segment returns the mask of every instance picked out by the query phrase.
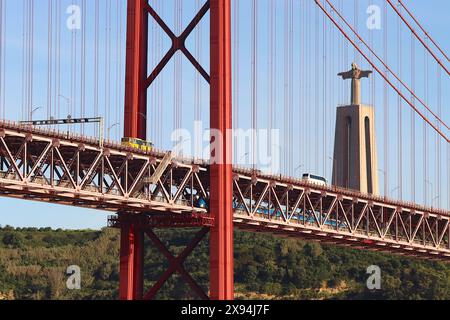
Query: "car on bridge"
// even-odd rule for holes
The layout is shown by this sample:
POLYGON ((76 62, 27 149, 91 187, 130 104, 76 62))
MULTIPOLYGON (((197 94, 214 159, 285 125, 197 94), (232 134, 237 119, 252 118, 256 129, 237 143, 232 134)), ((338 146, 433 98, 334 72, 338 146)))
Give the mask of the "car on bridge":
POLYGON ((315 175, 308 173, 304 173, 302 177, 302 180, 306 182, 315 184, 320 185, 326 186, 328 184, 326 179, 323 177, 316 175, 315 175))

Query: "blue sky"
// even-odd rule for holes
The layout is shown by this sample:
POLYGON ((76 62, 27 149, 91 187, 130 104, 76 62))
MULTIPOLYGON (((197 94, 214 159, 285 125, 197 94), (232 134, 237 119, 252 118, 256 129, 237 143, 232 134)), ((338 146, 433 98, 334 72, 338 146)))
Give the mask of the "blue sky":
MULTIPOLYGON (((336 105, 348 103, 349 83, 342 82, 335 74, 349 68, 351 62, 357 60, 363 68, 371 68, 342 38, 318 10, 313 0, 293 0, 293 51, 292 64, 284 60, 285 0, 276 0, 271 7, 269 0, 258 0, 258 83, 258 128, 269 128, 269 95, 271 87, 274 96, 272 129, 280 129, 283 141, 288 141, 285 135, 286 119, 291 125, 292 146, 281 149, 284 174, 299 175, 301 171, 318 173, 330 179, 332 161, 328 159, 333 152, 334 118, 336 105), (269 80, 269 15, 272 9, 276 21, 275 70, 272 87, 269 80), (291 78, 285 76, 285 70, 292 70, 291 78), (285 111, 290 104, 292 110, 289 117, 285 111)), ((34 1, 33 107, 44 107, 33 114, 33 118, 64 117, 70 112, 73 116, 104 116, 110 131, 110 139, 120 140, 122 129, 123 81, 124 72, 126 0, 99 0, 98 67, 98 111, 94 110, 95 80, 95 0, 86 0, 86 25, 80 30, 72 31, 66 28, 67 7, 72 4, 83 6, 83 1, 52 0, 52 66, 54 72, 57 59, 55 54, 57 29, 61 36, 61 66, 59 91, 53 74, 52 81, 51 100, 47 100, 48 42, 48 1, 34 1), (86 112, 81 113, 81 42, 83 31, 86 36, 86 112), (56 21, 56 1, 58 1, 60 20, 56 21), (64 98, 58 95, 69 97, 69 108, 64 98)), ((401 195, 403 199, 415 201, 448 208, 448 161, 445 143, 441 142, 441 170, 436 170, 438 141, 431 129, 426 132, 429 156, 423 157, 424 134, 422 121, 415 116, 412 122, 410 109, 404 102, 399 113, 398 97, 391 89, 387 90, 388 105, 384 105, 384 83, 379 75, 373 81, 363 81, 364 95, 363 100, 376 107, 378 157, 379 169, 388 172, 388 183, 384 191, 385 177, 379 171, 381 192, 396 198, 401 195), (402 117, 402 159, 399 159, 398 117, 402 117), (416 127, 416 139, 411 138, 411 123, 416 127), (415 191, 412 187, 411 171, 416 174, 415 191), (411 144, 416 145, 416 153, 412 155, 411 144), (400 180, 400 162, 402 162, 402 176, 400 180), (428 169, 424 172, 424 160, 428 169)), ((197 76, 193 68, 183 57, 179 56, 182 72, 178 68, 179 82, 174 81, 175 64, 173 59, 149 92, 148 137, 161 149, 171 148, 170 135, 177 123, 191 131, 197 114, 208 129, 208 84, 197 76), (181 84, 181 100, 174 99, 173 87, 181 84), (178 105, 182 112, 175 112, 178 105)), ((106 212, 0 198, 0 225, 45 226, 69 228, 100 228, 106 225, 106 212)), ((2 0, 6 7, 6 40, 3 52, 6 53, 5 90, 0 87, 0 103, 5 98, 5 118, 12 120, 24 120, 28 113, 23 111, 22 89, 24 0, 2 0)), ((233 38, 234 49, 238 45, 240 51, 234 51, 234 71, 240 86, 234 88, 235 112, 239 114, 235 127, 250 128, 252 97, 251 0, 240 0, 237 38, 233 38)), ((450 52, 448 15, 450 11, 450 2, 443 0, 405 1, 407 5, 446 52, 450 52)), ((398 19, 388 7, 388 64, 411 85, 411 36, 404 26, 398 34, 398 19)), ((384 23, 383 0, 358 0, 356 8, 352 0, 334 0, 333 3, 339 7, 352 24, 357 22, 358 29, 366 40, 372 38, 377 52, 383 55, 383 29, 373 31, 371 36, 365 25, 368 5, 375 4, 382 8, 384 23)), ((415 85, 419 96, 425 98, 428 92, 428 102, 434 111, 438 111, 436 64, 429 58, 428 89, 425 90, 425 52, 416 40, 415 85)), ((150 1, 173 30, 181 30, 193 16, 194 8, 203 2, 196 0, 182 0, 181 26, 175 23, 174 0, 150 1)), ((209 15, 200 24, 200 28, 187 40, 187 46, 208 71, 208 32, 209 15)), ((150 69, 170 45, 169 41, 152 21, 150 27, 150 69)), ((441 114, 446 122, 450 122, 448 77, 442 72, 441 114)), ((96 129, 87 127, 85 133, 95 135, 96 129)))

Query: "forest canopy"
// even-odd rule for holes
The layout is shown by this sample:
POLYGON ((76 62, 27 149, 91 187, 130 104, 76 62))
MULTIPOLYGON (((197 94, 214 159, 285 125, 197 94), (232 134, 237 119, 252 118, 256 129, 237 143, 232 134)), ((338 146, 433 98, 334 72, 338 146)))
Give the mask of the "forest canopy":
MULTIPOLYGON (((374 252, 361 251, 290 239, 276 238, 270 235, 249 233, 235 231, 235 278, 237 299, 450 299, 450 264, 421 260, 374 252), (381 290, 369 290, 366 285, 368 277, 367 268, 372 265, 379 266, 381 271, 381 290)), ((100 231, 83 230, 77 231, 53 230, 49 228, 14 228, 7 226, 0 229, 0 299, 116 299, 118 295, 119 261, 119 230, 106 228, 100 231), (81 290, 69 290, 66 285, 68 277, 66 270, 69 265, 78 265, 81 270, 81 290)), ((206 238, 187 260, 184 266, 207 292, 208 288, 209 248, 206 238)), ((145 286, 149 289, 167 267, 166 259, 146 239, 145 264, 145 286)), ((196 230, 157 230, 158 235, 173 254, 179 253, 194 235, 196 230)), ((164 285, 157 299, 189 299, 196 298, 190 289, 177 274, 164 285)))

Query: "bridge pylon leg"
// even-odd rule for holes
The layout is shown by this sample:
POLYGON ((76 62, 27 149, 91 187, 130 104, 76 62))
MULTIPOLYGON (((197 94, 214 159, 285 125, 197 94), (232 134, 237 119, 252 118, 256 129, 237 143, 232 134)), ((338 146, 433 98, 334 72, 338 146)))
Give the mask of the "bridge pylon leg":
POLYGON ((231 0, 211 0, 210 4, 211 38, 211 59, 210 66, 211 72, 210 93, 210 112, 211 142, 216 146, 212 150, 211 156, 210 195, 210 212, 216 224, 211 228, 210 241, 210 295, 212 300, 232 300, 234 296, 233 220, 232 199, 233 184, 231 135, 232 123, 232 104, 231 55, 231 0))
POLYGON ((146 139, 147 105, 147 87, 145 83, 147 76, 148 42, 148 13, 144 10, 148 4, 148 0, 129 0, 127 7, 127 38, 126 61, 125 90, 124 136, 127 137, 146 139))
POLYGON ((143 296, 143 265, 144 243, 144 233, 137 218, 135 219, 128 217, 122 220, 120 226, 120 273, 119 294, 120 300, 140 300, 143 296))

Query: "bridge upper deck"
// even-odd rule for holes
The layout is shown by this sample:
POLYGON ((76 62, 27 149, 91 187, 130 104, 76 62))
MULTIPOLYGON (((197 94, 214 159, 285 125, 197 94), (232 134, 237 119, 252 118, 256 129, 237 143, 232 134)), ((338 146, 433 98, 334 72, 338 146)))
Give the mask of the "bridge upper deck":
MULTIPOLYGON (((209 182, 209 169, 207 161, 188 158, 174 158, 161 170, 157 170, 167 153, 157 150, 145 152, 108 141, 101 143, 97 139, 71 134, 31 127, 3 121, 0 125, 0 194, 4 196, 119 212, 166 214, 208 216, 209 182)), ((374 250, 396 251, 409 255, 418 255, 446 260, 450 259, 450 215, 448 211, 334 187, 311 184, 295 178, 277 175, 267 175, 257 171, 234 167, 233 201, 235 224, 240 228, 274 233, 279 235, 307 238, 337 244, 368 248, 374 250)))

